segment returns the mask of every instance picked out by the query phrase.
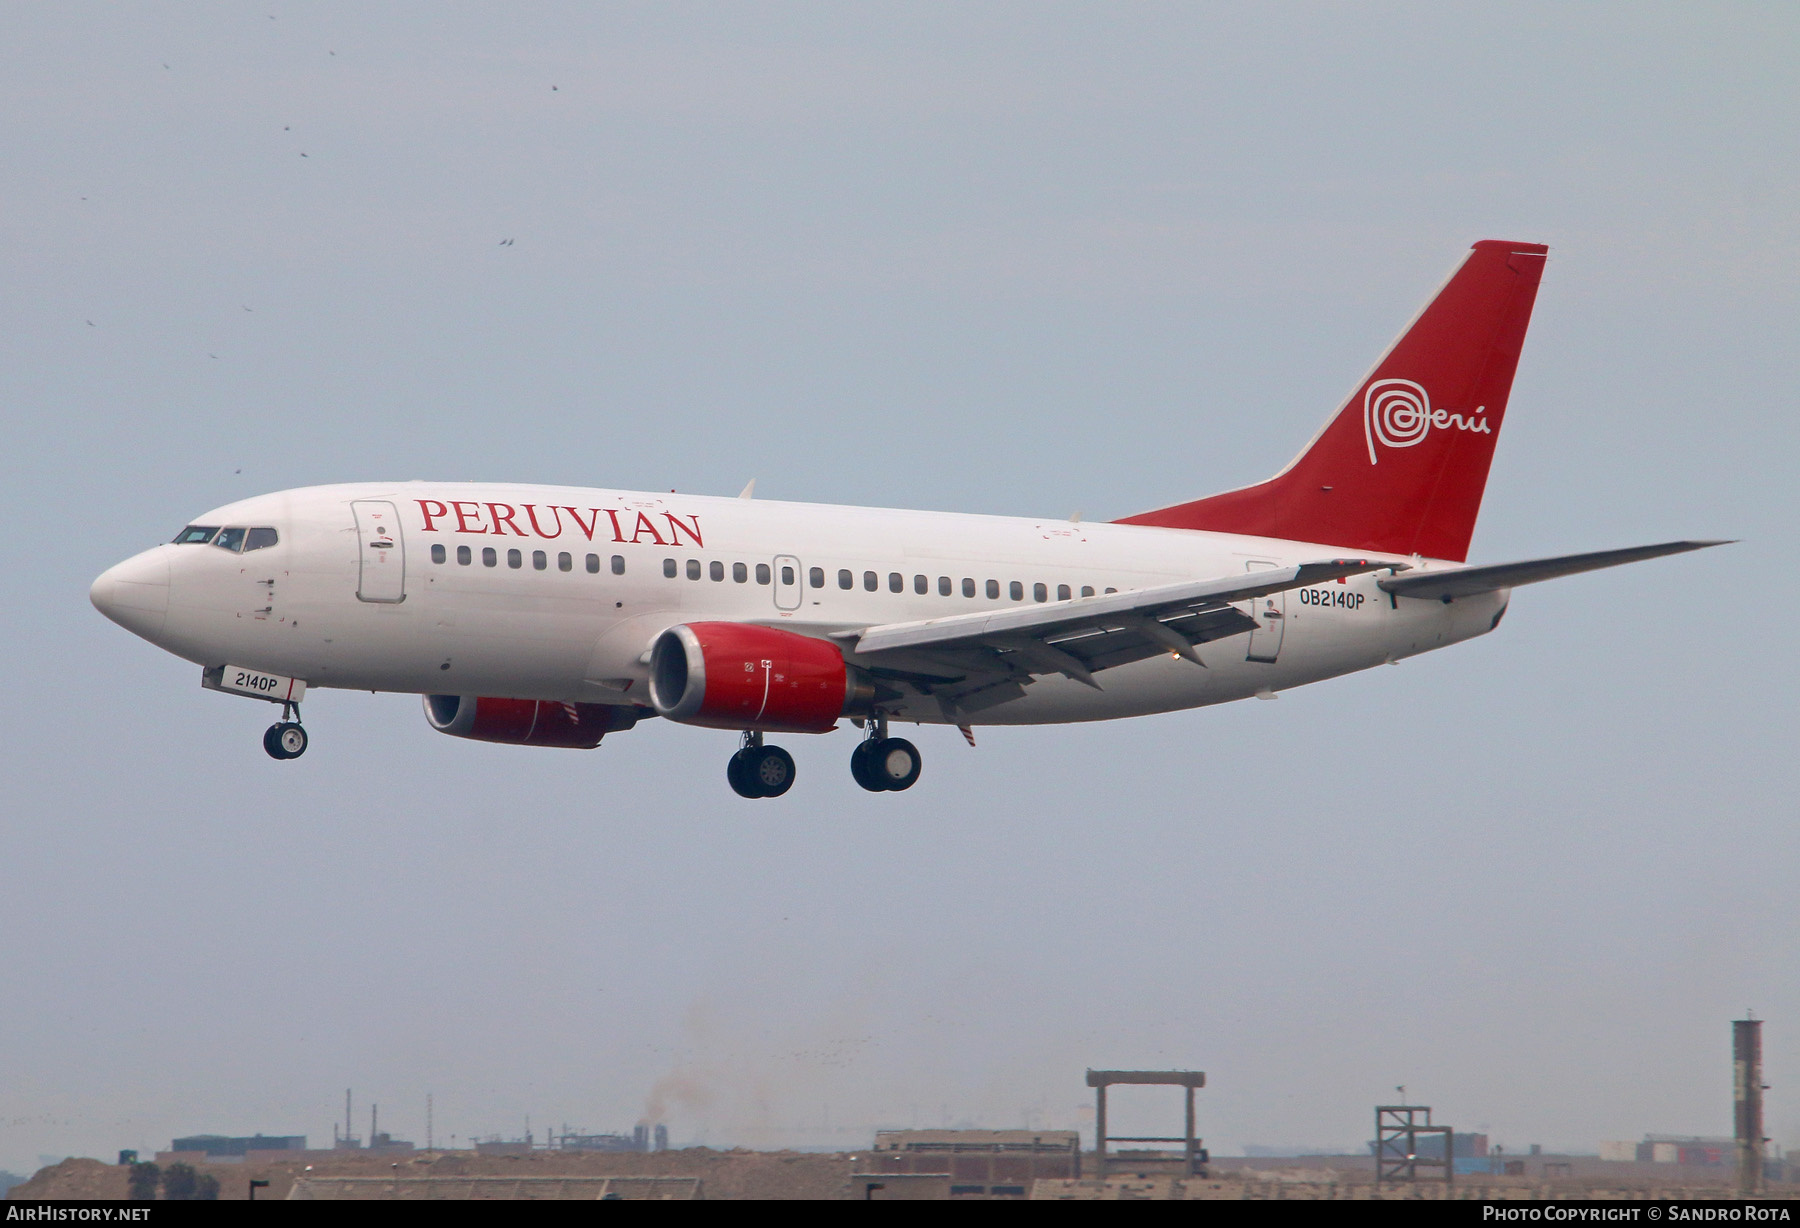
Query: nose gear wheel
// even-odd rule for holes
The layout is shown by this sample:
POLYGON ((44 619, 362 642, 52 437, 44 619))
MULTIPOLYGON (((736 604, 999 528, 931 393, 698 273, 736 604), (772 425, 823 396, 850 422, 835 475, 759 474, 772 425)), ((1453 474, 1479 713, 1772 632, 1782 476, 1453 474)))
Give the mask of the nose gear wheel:
POLYGON ((265 733, 263 743, 265 750, 273 759, 284 760, 296 758, 303 754, 307 748, 309 739, 302 725, 295 721, 284 721, 271 726, 265 733))

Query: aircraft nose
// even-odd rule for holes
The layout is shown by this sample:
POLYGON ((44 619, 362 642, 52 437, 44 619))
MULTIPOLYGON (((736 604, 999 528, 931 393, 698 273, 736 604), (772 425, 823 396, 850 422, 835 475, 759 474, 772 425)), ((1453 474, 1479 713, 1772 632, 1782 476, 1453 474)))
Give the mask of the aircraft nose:
POLYGON ((103 572, 93 583, 90 590, 90 600, 97 610, 119 625, 146 639, 152 639, 161 632, 167 615, 169 592, 169 565, 165 553, 158 548, 132 557, 103 572))

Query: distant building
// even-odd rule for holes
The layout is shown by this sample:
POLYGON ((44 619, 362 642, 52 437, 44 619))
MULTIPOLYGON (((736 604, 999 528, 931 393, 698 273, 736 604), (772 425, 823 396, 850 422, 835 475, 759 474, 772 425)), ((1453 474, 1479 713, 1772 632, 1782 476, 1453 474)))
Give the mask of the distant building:
MULTIPOLYGON (((1489 1137, 1484 1133, 1457 1131, 1454 1136, 1454 1159, 1486 1158, 1489 1154, 1489 1137)), ((1443 1158, 1443 1136, 1424 1136, 1419 1139, 1418 1154, 1443 1158)))
POLYGON ((1637 1144, 1635 1158, 1638 1162, 1663 1163, 1705 1167, 1725 1167, 1735 1163, 1735 1142, 1732 1138, 1647 1134, 1642 1142, 1637 1144))
POLYGON ((610 1153, 639 1152, 648 1149, 632 1135, 604 1133, 566 1133, 555 1137, 555 1143, 559 1149, 569 1151, 606 1152, 610 1153))
POLYGON ((629 1133, 588 1133, 564 1128, 561 1134, 551 1130, 540 1144, 529 1131, 522 1139, 507 1140, 495 1137, 485 1141, 476 1141, 473 1146, 478 1154, 491 1156, 524 1155, 543 1150, 615 1153, 642 1153, 667 1150, 669 1146, 667 1126, 657 1125, 653 1130, 649 1125, 640 1123, 629 1133))
POLYGON ((1072 1131, 906 1130, 878 1132, 865 1175, 876 1179, 882 1174, 945 1174, 949 1179, 949 1193, 956 1197, 1024 1198, 1037 1178, 1080 1178, 1080 1135, 1072 1131))
POLYGON ((493 1139, 486 1141, 477 1141, 474 1146, 478 1155, 489 1156, 529 1155, 534 1149, 534 1143, 528 1139, 520 1140, 509 1140, 493 1139))
MULTIPOLYGON (((1489 1137, 1484 1133, 1456 1131, 1454 1135, 1453 1158, 1459 1160, 1488 1158, 1489 1154, 1489 1137)), ((1421 1158, 1441 1161, 1444 1156, 1444 1136, 1440 1134, 1420 1134, 1416 1140, 1416 1155, 1421 1158)), ((1372 1139, 1368 1144, 1371 1153, 1375 1152, 1376 1144, 1372 1139)), ((1476 1170, 1458 1166, 1458 1172, 1476 1170)))
POLYGON ((667 1150, 669 1146, 667 1125, 656 1125, 653 1133, 648 1125, 639 1123, 630 1134, 594 1134, 565 1131, 561 1134, 551 1136, 551 1145, 563 1150, 610 1152, 643 1152, 667 1150))
POLYGON ((209 1157, 243 1157, 253 1152, 303 1151, 307 1148, 305 1136, 265 1136, 258 1134, 247 1137, 232 1137, 207 1134, 173 1139, 170 1148, 172 1152, 202 1153, 209 1157))
POLYGON ((1672 1164, 1701 1167, 1726 1167, 1735 1163, 1735 1142, 1732 1138, 1657 1134, 1648 1134, 1639 1142, 1619 1140, 1604 1141, 1599 1144, 1599 1158, 1606 1161, 1620 1162, 1672 1164))

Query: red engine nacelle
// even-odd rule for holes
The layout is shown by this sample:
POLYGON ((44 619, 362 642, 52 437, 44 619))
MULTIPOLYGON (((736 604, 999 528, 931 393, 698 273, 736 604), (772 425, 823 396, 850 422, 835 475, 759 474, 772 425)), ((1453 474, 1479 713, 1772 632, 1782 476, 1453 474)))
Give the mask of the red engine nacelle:
POLYGON ((606 733, 628 729, 637 721, 639 710, 633 707, 509 698, 428 695, 423 697, 426 716, 433 729, 455 736, 505 744, 591 749, 598 745, 606 733))
POLYGON ((867 712, 874 688, 862 672, 846 664, 839 649, 830 642, 779 629, 729 622, 702 622, 675 626, 660 634, 653 646, 650 665, 649 698, 659 716, 684 723, 721 728, 764 731, 823 732, 832 729, 840 717, 867 712))

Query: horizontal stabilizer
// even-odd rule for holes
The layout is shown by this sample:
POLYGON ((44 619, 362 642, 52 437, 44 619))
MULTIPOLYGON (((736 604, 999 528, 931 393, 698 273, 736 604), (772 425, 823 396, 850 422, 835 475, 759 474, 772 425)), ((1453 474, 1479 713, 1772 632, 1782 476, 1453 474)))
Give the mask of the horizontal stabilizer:
POLYGON ((1419 572, 1377 580, 1378 586, 1386 592, 1405 597, 1447 600, 1649 559, 1730 543, 1722 540, 1683 541, 1525 561, 1430 572, 1419 572))

